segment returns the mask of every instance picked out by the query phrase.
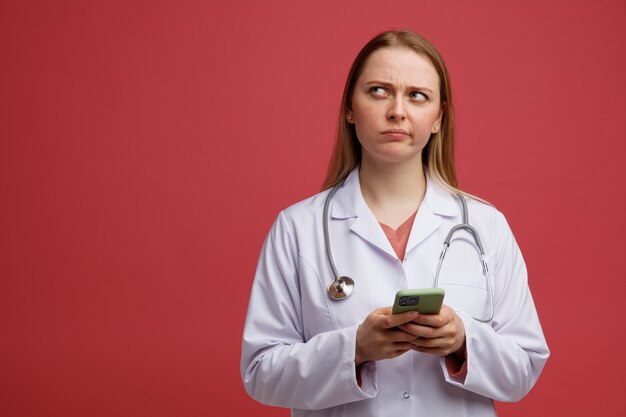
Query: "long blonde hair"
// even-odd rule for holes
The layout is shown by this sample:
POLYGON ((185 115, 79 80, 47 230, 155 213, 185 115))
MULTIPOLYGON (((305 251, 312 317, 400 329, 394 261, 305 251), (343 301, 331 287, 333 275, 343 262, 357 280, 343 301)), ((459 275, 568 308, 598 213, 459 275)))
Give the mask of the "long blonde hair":
POLYGON ((459 193, 454 157, 455 121, 450 82, 448 72, 444 61, 437 49, 427 40, 418 34, 408 31, 401 30, 383 32, 372 39, 362 48, 351 67, 344 89, 339 116, 337 138, 329 165, 326 178, 323 184, 323 190, 333 187, 347 177, 350 172, 361 162, 361 146, 357 138, 354 125, 347 122, 346 117, 347 113, 352 107, 351 100, 356 82, 361 74, 367 58, 375 51, 384 48, 399 47, 411 50, 429 59, 437 71, 440 82, 440 95, 443 114, 441 126, 437 133, 432 134, 422 153, 422 162, 431 178, 452 192, 459 193))

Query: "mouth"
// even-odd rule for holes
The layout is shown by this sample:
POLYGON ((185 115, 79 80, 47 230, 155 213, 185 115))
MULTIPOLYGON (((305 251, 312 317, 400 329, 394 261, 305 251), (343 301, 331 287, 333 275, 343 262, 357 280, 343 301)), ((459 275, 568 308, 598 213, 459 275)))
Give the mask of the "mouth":
POLYGON ((410 136, 410 134, 407 130, 394 128, 395 129, 390 129, 380 132, 384 135, 390 138, 399 139, 403 138, 407 136, 410 136))

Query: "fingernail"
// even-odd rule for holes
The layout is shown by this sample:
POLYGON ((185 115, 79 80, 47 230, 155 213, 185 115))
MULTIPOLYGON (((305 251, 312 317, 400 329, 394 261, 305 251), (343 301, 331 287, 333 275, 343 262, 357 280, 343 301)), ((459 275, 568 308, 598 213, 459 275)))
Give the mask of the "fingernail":
POLYGON ((416 319, 419 315, 420 314, 414 311, 412 312, 411 313, 411 317, 412 319, 416 319))

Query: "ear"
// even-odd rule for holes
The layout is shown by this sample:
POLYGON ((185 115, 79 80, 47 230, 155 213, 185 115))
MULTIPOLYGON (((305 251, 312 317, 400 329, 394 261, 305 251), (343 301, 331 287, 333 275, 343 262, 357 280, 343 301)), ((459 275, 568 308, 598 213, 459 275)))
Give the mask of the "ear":
POLYGON ((444 114, 444 111, 445 103, 443 103, 440 109, 438 118, 436 119, 431 130, 431 133, 434 134, 440 131, 442 123, 442 119, 444 114))
POLYGON ((349 109, 346 113, 346 121, 350 124, 354 124, 354 116, 353 111, 349 109))

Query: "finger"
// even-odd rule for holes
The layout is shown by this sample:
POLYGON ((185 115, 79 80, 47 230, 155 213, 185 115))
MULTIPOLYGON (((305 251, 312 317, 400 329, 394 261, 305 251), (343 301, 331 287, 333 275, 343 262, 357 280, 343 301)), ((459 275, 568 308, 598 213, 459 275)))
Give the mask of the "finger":
POLYGON ((433 349, 448 349, 454 345, 453 340, 445 338, 436 338, 432 339, 424 338, 417 338, 410 342, 413 346, 418 348, 433 349))
POLYGON ((378 308, 369 316, 376 320, 377 323, 380 328, 387 329, 396 327, 401 324, 407 323, 411 321, 416 319, 419 314, 416 312, 408 312, 397 314, 392 314, 392 307, 390 306, 378 308))
POLYGON ((443 305, 439 313, 440 314, 428 315, 420 315, 416 320, 417 323, 427 326, 436 327, 440 327, 444 326, 455 318, 456 314, 451 308, 446 305, 443 305))
POLYGON ((439 348, 430 348, 414 347, 413 350, 419 352, 437 356, 445 356, 451 353, 448 350, 439 348))
POLYGON ((444 326, 450 319, 446 316, 440 314, 436 314, 430 315, 422 314, 414 321, 422 326, 426 326, 438 328, 444 326))
POLYGON ((405 352, 409 350, 415 350, 416 346, 412 345, 410 342, 397 342, 399 343, 394 343, 393 348, 394 351, 401 351, 405 352))
POLYGON ((387 307, 376 308, 378 309, 374 310, 377 314, 379 314, 387 316, 391 314, 392 314, 392 307, 390 306, 385 306, 387 307))
POLYGON ((389 335, 388 338, 391 342, 399 342, 412 341, 416 339, 416 336, 410 333, 399 330, 393 330, 386 333, 389 335))
POLYGON ((408 323, 417 319, 420 314, 414 311, 407 312, 396 314, 388 314, 382 323, 382 327, 387 329, 399 326, 403 324, 408 323))
POLYGON ((401 330, 414 336, 414 337, 431 338, 439 337, 443 336, 441 328, 437 328, 429 326, 422 325, 416 324, 412 322, 404 324, 398 327, 401 330))

